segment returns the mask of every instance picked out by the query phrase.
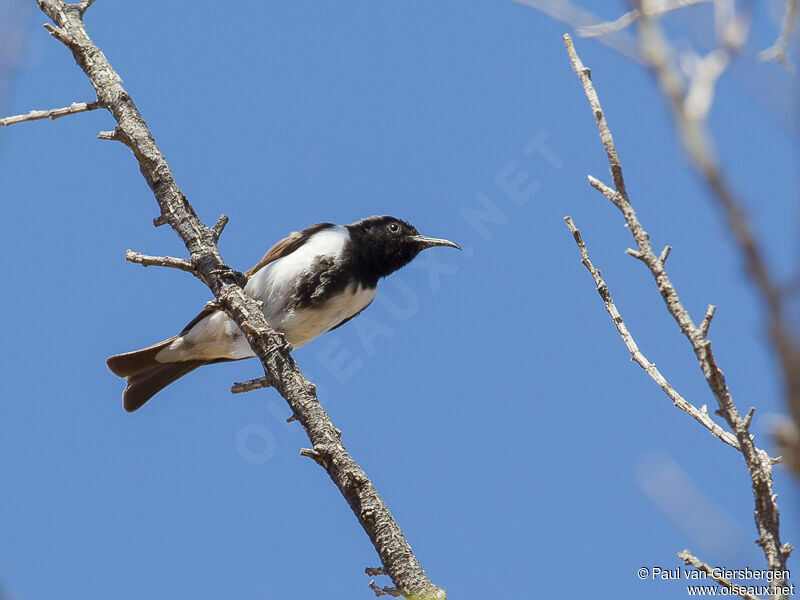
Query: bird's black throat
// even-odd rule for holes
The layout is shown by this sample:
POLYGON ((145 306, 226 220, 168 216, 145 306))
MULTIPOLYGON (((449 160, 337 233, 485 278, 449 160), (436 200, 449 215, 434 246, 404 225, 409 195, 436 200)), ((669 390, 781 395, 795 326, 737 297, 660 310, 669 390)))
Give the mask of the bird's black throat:
POLYGON ((367 287, 375 287, 379 279, 387 276, 403 267, 415 258, 422 248, 410 238, 418 235, 418 231, 405 221, 389 216, 378 216, 367 218, 347 226, 350 233, 350 242, 345 250, 355 279, 367 287))

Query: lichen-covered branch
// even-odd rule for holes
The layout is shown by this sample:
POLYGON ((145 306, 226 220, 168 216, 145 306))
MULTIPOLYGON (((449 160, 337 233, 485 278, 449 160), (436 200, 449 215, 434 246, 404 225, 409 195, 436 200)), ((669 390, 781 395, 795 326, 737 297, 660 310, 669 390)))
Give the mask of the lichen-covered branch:
MULTIPOLYGON (((636 243, 635 257, 647 266, 670 313, 691 345, 707 383, 719 406, 719 413, 726 421, 735 436, 749 472, 755 503, 755 520, 759 535, 758 544, 762 547, 768 567, 774 572, 773 589, 777 590, 783 586, 786 561, 792 549, 788 544, 782 545, 780 539, 779 514, 776 498, 772 491, 772 467, 775 461, 763 450, 757 447, 749 428, 750 420, 742 417, 734 403, 723 373, 716 360, 707 332, 713 312, 708 313, 705 325, 696 326, 681 301, 666 271, 664 254, 658 255, 653 251, 648 234, 641 224, 628 196, 620 162, 611 133, 590 76, 590 70, 583 65, 568 34, 563 38, 572 66, 579 78, 593 113, 603 145, 606 151, 615 187, 612 189, 596 179, 590 177, 590 183, 607 197, 621 212, 636 243)), ((775 593, 772 598, 785 598, 781 593, 775 593)))
POLYGON ((313 445, 313 451, 348 503, 371 540, 387 573, 401 594, 413 600, 431 599, 444 600, 447 594, 428 579, 392 515, 368 477, 346 450, 340 439, 340 434, 317 399, 314 385, 307 380, 290 355, 281 337, 269 327, 258 304, 244 293, 231 269, 226 266, 215 243, 227 219, 222 219, 212 229, 203 224, 178 186, 168 165, 132 98, 121 84, 121 80, 103 53, 87 34, 82 18, 92 1, 86 0, 78 4, 68 4, 58 0, 38 0, 39 7, 55 24, 46 26, 52 35, 68 47, 96 90, 98 101, 107 108, 117 123, 114 133, 106 138, 121 141, 134 153, 141 171, 157 200, 161 213, 156 223, 168 223, 184 242, 197 276, 209 286, 219 305, 237 322, 263 366, 272 384, 285 399, 313 445))

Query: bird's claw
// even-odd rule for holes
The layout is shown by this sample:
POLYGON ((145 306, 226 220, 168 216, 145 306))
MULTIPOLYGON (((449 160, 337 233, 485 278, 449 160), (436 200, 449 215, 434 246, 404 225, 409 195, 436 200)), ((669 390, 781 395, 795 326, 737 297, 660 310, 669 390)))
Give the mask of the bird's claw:
POLYGON ((278 349, 283 352, 291 353, 294 349, 291 343, 287 341, 286 335, 282 332, 275 332, 279 338, 280 342, 278 346, 278 349))
POLYGON ((247 284, 248 278, 245 274, 226 265, 215 268, 212 272, 222 278, 230 280, 236 283, 239 287, 243 287, 247 284))

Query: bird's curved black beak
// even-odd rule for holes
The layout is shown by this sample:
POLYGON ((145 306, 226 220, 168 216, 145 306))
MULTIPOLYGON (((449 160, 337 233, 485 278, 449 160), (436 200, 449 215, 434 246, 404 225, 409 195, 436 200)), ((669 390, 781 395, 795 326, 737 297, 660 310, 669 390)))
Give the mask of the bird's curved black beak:
POLYGON ((431 247, 440 246, 446 246, 455 248, 461 250, 461 247, 457 244, 447 239, 433 238, 420 235, 411 236, 411 240, 418 244, 420 251, 431 247))

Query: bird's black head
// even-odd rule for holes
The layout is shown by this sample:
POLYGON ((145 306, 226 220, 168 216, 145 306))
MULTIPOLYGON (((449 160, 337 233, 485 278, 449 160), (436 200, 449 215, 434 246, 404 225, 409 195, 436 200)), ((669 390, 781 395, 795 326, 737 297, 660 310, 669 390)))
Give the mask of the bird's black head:
POLYGON ((351 237, 350 251, 354 259, 364 270, 364 277, 370 284, 376 284, 378 279, 384 277, 405 266, 424 249, 436 246, 448 246, 460 249, 458 245, 446 239, 430 238, 420 235, 416 228, 403 220, 390 216, 373 216, 356 222, 347 226, 351 237))

